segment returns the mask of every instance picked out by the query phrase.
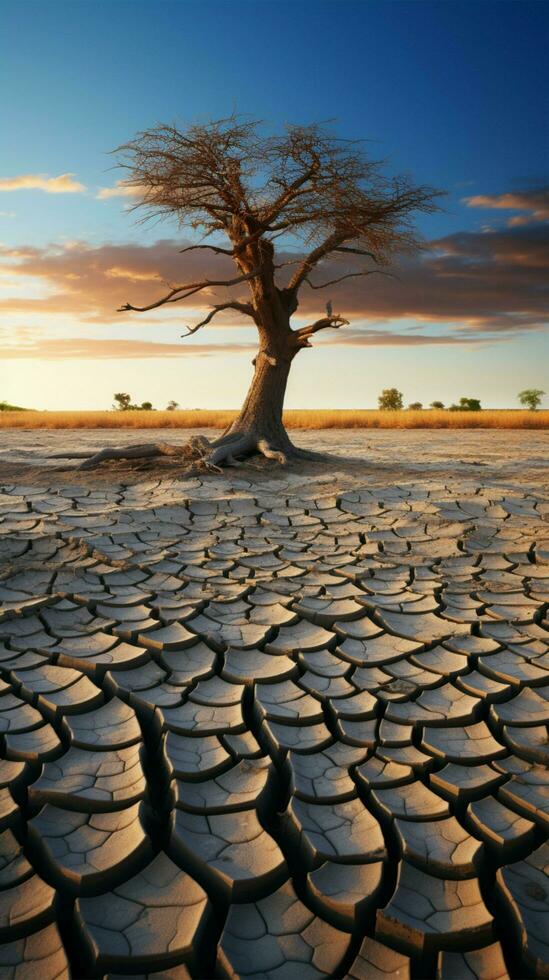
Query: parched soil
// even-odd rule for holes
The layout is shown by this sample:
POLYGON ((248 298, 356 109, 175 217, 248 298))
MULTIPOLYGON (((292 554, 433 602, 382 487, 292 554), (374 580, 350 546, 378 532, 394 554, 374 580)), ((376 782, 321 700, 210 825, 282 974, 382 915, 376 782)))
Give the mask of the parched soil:
POLYGON ((549 503, 546 437, 541 433, 310 433, 295 441, 333 454, 333 461, 282 468, 265 460, 212 477, 190 478, 156 462, 148 470, 109 465, 87 473, 47 459, 54 452, 119 444, 122 433, 10 432, 0 452, 0 830, 0 976, 104 978, 117 976, 347 978, 539 977, 548 976, 549 674, 549 503))
MULTIPOLYGON (((335 489, 367 483, 375 485, 413 481, 426 477, 450 481, 454 479, 473 478, 509 486, 547 486, 549 482, 549 431, 443 430, 296 430, 291 439, 304 448, 334 455, 330 465, 294 461, 288 469, 281 470, 276 463, 257 459, 226 473, 253 482, 281 478, 294 492, 302 483, 335 489)), ((23 480, 27 483, 48 481, 53 484, 62 484, 68 480, 82 486, 109 486, 113 479, 134 483, 155 475, 182 476, 184 471, 169 460, 144 461, 138 469, 123 462, 88 473, 77 471, 78 461, 50 459, 55 453, 98 449, 152 441, 149 430, 9 430, 3 430, 0 445, 0 481, 23 480)), ((204 430, 170 431, 164 438, 175 445, 181 445, 194 435, 204 434, 204 430)), ((205 430, 211 439, 220 434, 219 430, 205 430)))

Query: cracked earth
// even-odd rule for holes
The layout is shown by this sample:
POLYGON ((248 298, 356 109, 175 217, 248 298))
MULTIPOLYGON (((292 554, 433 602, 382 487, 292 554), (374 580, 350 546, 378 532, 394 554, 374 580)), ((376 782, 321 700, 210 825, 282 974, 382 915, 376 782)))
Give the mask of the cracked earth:
MULTIPOLYGON (((208 977, 484 980, 549 976, 549 851, 548 702, 549 496, 541 481, 545 434, 421 433, 421 451, 406 469, 404 455, 420 443, 416 433, 322 434, 323 446, 357 449, 356 464, 285 472, 269 464, 203 480, 106 470, 91 476, 50 466, 44 457, 66 434, 33 432, 33 459, 5 444, 0 460, 0 969, 1 978, 208 977)), ((100 444, 102 434, 70 434, 82 444, 100 444)))

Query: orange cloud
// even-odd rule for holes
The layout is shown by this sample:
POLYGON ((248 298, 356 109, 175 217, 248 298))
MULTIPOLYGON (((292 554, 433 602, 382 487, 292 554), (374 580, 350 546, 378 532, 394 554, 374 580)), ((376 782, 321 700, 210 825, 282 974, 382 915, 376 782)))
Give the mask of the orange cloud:
POLYGON ((130 282, 153 281, 159 282, 159 277, 157 273, 152 272, 132 270, 131 268, 115 267, 105 270, 105 275, 111 278, 122 279, 130 282))
POLYGON ((486 338, 482 337, 459 335, 436 335, 413 333, 404 334, 393 331, 364 329, 356 330, 340 330, 335 338, 328 341, 328 343, 337 343, 343 346, 363 347, 368 346, 390 346, 407 347, 431 345, 482 345, 487 343, 486 338))
POLYGON ((527 213, 521 216, 512 216, 507 222, 510 227, 523 225, 535 221, 549 221, 549 188, 544 187, 536 190, 530 190, 504 193, 497 195, 477 195, 463 199, 467 206, 488 209, 522 211, 527 213))
POLYGON ((116 340, 89 338, 50 338, 34 337, 31 329, 26 337, 22 337, 24 344, 0 346, 0 357, 6 360, 31 358, 45 360, 84 359, 108 359, 113 358, 126 359, 172 358, 176 356, 194 356, 202 357, 217 354, 256 352, 256 344, 198 344, 186 345, 182 342, 178 344, 162 343, 134 340, 116 340))
MULTIPOLYGON (((257 343, 233 342, 210 344, 185 343, 184 339, 175 344, 150 341, 82 337, 66 338, 47 338, 33 328, 19 327, 9 338, 0 336, 0 358, 6 360, 37 359, 41 360, 90 359, 118 359, 125 360, 159 358, 170 358, 183 356, 206 357, 218 354, 256 354, 257 343)), ((385 346, 408 347, 431 345, 480 345, 486 343, 485 338, 462 336, 430 335, 414 333, 402 334, 395 331, 378 329, 368 329, 358 330, 346 329, 324 337, 317 346, 330 346, 334 344, 353 347, 374 347, 385 346)))
POLYGON ((49 177, 45 175, 29 174, 12 177, 0 178, 0 192, 11 192, 21 190, 39 190, 53 194, 73 193, 84 192, 86 189, 85 185, 73 179, 75 175, 71 173, 67 173, 54 177, 49 177))
MULTIPOLYGON (((330 296, 335 310, 353 321, 408 321, 443 325, 447 336, 478 336, 489 334, 496 340, 508 334, 540 329, 546 321, 548 308, 547 279, 549 260, 549 228, 541 223, 484 232, 461 232, 430 242, 418 256, 402 258, 395 270, 396 280, 380 276, 347 280, 320 293, 305 286, 300 294, 299 318, 318 316, 330 296)), ((150 316, 114 312, 125 301, 144 306, 161 297, 166 289, 161 280, 173 283, 235 276, 231 259, 199 250, 180 255, 184 241, 162 240, 145 246, 137 244, 92 246, 79 241, 67 247, 0 249, 6 276, 20 278, 20 295, 0 301, 0 310, 8 313, 69 314, 82 324, 132 323, 139 328, 152 321, 150 316), (48 286, 48 295, 41 299, 24 294, 28 276, 48 286)), ((245 283, 232 290, 212 290, 165 309, 187 321, 189 308, 195 321, 198 302, 203 310, 223 297, 248 298, 245 283)), ((361 260, 351 261, 346 257, 325 262, 314 271, 313 281, 317 284, 361 267, 361 260)), ((234 313, 218 316, 215 325, 250 326, 252 322, 234 313)), ((291 267, 281 270, 280 285, 291 271, 291 267)), ((281 253, 280 260, 296 257, 281 253)))
MULTIPOLYGON (((143 306, 162 295, 168 288, 160 281, 178 282, 213 277, 234 277, 234 268, 230 260, 223 257, 218 260, 199 251, 181 257, 179 250, 184 243, 164 239, 149 245, 105 245, 94 248, 83 242, 72 242, 70 248, 53 247, 38 249, 32 247, 0 248, 0 260, 5 257, 5 272, 43 280, 52 292, 44 299, 35 299, 24 294, 0 305, 0 309, 10 312, 30 311, 48 313, 71 314, 85 321, 103 323, 129 320, 128 314, 116 313, 117 308, 129 299, 143 306)), ((197 307, 197 296, 193 302, 170 307, 171 312, 197 307)), ((209 296, 203 296, 203 307, 216 300, 209 296)), ((133 314, 135 324, 143 323, 143 317, 133 314)))

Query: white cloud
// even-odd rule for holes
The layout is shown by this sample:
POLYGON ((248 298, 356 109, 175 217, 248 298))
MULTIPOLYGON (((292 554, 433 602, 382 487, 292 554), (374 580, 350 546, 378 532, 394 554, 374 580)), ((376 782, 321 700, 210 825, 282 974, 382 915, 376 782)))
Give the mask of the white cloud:
POLYGON ((115 187, 110 187, 100 188, 96 196, 100 200, 104 200, 117 197, 136 197, 141 195, 142 191, 138 186, 130 186, 122 180, 116 182, 115 187))

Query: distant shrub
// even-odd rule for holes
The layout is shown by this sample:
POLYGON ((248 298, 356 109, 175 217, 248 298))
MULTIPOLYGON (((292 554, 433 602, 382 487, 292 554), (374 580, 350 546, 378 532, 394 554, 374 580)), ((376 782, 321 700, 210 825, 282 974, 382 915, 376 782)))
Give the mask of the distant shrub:
POLYGON ((411 410, 422 410, 424 405, 420 402, 413 402, 408 405, 408 409, 411 410))
POLYGON ((127 393, 117 393, 113 395, 114 401, 113 408, 118 411, 149 411, 154 410, 151 401, 146 401, 139 405, 131 402, 131 396, 127 393))
POLYGON ((528 408, 529 410, 534 411, 538 408, 545 393, 542 389, 525 389, 518 394, 518 398, 521 404, 528 408))
POLYGON ((452 404, 449 408, 450 411, 481 411, 481 407, 480 400, 475 398, 461 397, 458 405, 452 404))
POLYGON ((403 398, 402 393, 395 388, 391 388, 387 389, 384 389, 378 399, 378 405, 380 410, 401 410, 403 407, 403 398))
POLYGON ((445 408, 444 403, 438 400, 434 401, 430 403, 430 408, 433 409, 442 410, 445 408))
POLYGON ((113 397, 114 399, 113 408, 120 411, 126 411, 130 409, 131 403, 131 396, 126 393, 115 393, 113 397))

